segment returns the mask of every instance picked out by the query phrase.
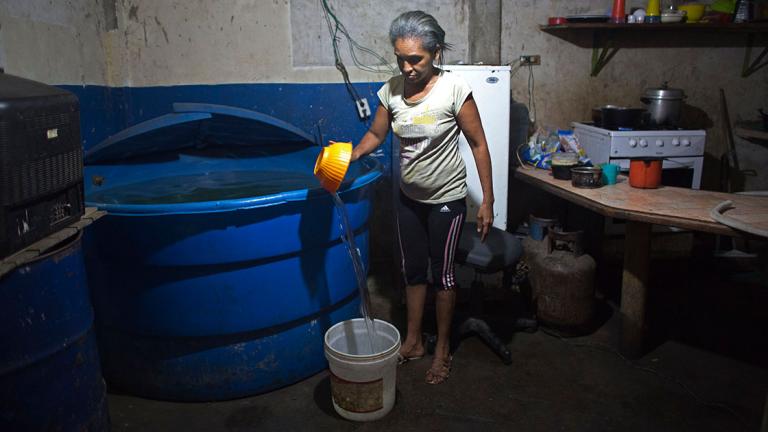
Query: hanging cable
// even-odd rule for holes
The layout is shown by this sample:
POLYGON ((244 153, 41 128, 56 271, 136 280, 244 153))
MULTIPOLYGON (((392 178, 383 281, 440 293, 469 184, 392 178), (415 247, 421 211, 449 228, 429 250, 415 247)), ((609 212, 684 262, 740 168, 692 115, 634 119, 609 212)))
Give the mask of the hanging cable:
POLYGON ((362 104, 361 99, 349 77, 349 74, 343 62, 339 45, 342 35, 347 43, 350 56, 355 66, 361 70, 374 73, 387 73, 394 74, 396 71, 387 60, 372 50, 361 45, 356 41, 352 37, 336 15, 326 0, 320 0, 321 5, 331 38, 334 57, 335 67, 341 74, 347 91, 355 104, 362 104), (358 58, 358 51, 373 57, 379 62, 375 66, 364 65, 358 58))
POLYGON ((510 66, 510 78, 514 77, 518 71, 522 68, 522 63, 518 60, 506 64, 510 66))
POLYGON ((339 22, 328 6, 325 0, 320 0, 323 7, 324 14, 331 37, 335 63, 335 66, 342 76, 347 91, 355 103, 360 99, 352 84, 347 71, 341 59, 338 46, 339 38, 337 35, 339 28, 339 22), (332 17, 335 22, 335 26, 332 21, 332 17))
POLYGON ((536 123, 536 116, 535 93, 535 83, 534 79, 533 66, 529 64, 528 91, 528 96, 529 116, 531 123, 536 123))
POLYGON ((372 50, 358 43, 349 33, 346 28, 337 17, 326 0, 320 0, 334 43, 334 54, 338 62, 340 58, 338 47, 338 41, 341 39, 336 35, 339 33, 344 36, 348 44, 349 53, 356 67, 362 70, 374 73, 389 73, 393 74, 397 72, 390 62, 372 50), (363 64, 358 58, 357 50, 372 57, 378 62, 373 66, 363 64))

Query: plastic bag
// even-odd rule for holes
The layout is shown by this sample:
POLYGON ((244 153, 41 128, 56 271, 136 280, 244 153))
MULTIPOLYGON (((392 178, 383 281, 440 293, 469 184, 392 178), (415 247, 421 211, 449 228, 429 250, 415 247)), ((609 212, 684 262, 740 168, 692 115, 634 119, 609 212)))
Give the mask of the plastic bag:
POLYGON ((551 165, 551 155, 560 150, 561 146, 560 140, 556 130, 545 128, 539 128, 530 138, 527 146, 521 154, 521 158, 527 163, 539 168, 549 169, 551 165))
POLYGON ((558 136, 562 150, 565 151, 576 152, 579 156, 579 160, 580 164, 590 166, 591 162, 582 146, 579 144, 577 136, 573 132, 572 130, 558 130, 558 136))

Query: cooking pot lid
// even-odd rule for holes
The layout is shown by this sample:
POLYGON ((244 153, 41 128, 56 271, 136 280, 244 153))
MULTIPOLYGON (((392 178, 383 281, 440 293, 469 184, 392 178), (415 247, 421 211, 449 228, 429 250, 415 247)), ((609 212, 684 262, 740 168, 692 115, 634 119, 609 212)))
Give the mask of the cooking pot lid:
POLYGON ((644 97, 651 99, 681 99, 685 97, 684 91, 681 89, 669 88, 664 86, 657 88, 648 88, 645 90, 644 97))
POLYGON ((614 105, 605 105, 593 108, 593 110, 597 110, 601 111, 606 110, 618 112, 637 112, 646 111, 646 108, 614 105))
POLYGON ((262 113, 236 107, 210 104, 186 103, 175 103, 171 113, 148 120, 125 129, 101 142, 85 153, 85 164, 124 160, 136 156, 204 145, 237 146, 295 145, 308 147, 314 145, 314 138, 300 129, 286 122, 262 113))

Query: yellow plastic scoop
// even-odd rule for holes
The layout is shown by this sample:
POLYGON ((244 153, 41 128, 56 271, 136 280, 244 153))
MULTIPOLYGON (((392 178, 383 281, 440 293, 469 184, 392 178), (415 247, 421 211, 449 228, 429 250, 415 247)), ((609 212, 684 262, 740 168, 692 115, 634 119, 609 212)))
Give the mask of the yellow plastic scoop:
POLYGON ((346 173, 351 159, 352 151, 352 142, 339 142, 329 141, 329 145, 323 148, 317 158, 314 169, 314 174, 318 179, 322 187, 328 192, 333 193, 337 191, 346 173))

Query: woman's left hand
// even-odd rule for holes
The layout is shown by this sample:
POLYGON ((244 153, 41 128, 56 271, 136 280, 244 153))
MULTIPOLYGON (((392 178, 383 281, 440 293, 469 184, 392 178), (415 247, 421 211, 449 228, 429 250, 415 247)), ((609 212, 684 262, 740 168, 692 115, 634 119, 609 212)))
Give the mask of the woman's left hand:
POLYGON ((493 221, 493 205, 486 203, 482 203, 478 209, 477 218, 477 229, 478 233, 481 233, 481 241, 484 241, 492 225, 493 221))

